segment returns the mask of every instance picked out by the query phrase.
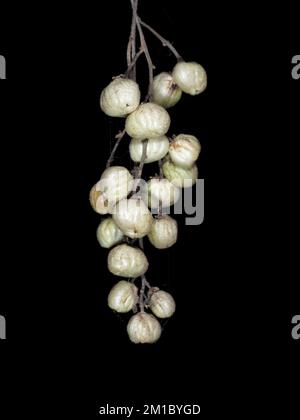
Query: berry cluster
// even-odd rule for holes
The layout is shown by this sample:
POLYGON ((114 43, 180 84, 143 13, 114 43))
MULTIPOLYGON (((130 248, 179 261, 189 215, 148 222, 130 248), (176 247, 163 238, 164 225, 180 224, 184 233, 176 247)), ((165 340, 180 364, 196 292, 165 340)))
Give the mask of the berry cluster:
POLYGON ((149 263, 144 251, 143 238, 147 237, 152 245, 159 250, 171 247, 177 240, 178 233, 177 222, 163 211, 179 200, 181 188, 189 188, 195 183, 198 176, 196 161, 200 153, 201 148, 199 140, 191 134, 180 134, 171 138, 167 136, 172 121, 166 109, 175 106, 184 93, 195 96, 205 90, 207 83, 206 73, 201 65, 195 62, 184 62, 172 45, 170 49, 174 52, 178 61, 171 73, 163 72, 153 77, 153 67, 143 32, 142 27, 146 27, 168 46, 168 42, 141 20, 137 14, 137 0, 131 0, 133 15, 131 34, 128 50, 128 69, 126 74, 116 77, 103 89, 100 99, 101 110, 110 117, 126 118, 124 130, 118 136, 117 146, 126 133, 130 138, 129 153, 135 167, 131 172, 123 166, 111 166, 113 155, 109 159, 107 167, 102 174, 100 179, 90 191, 90 203, 97 213, 109 216, 102 220, 97 230, 97 238, 100 245, 105 248, 111 248, 108 255, 108 268, 111 273, 122 278, 111 290, 108 297, 108 306, 119 313, 135 312, 128 323, 127 330, 130 340, 135 343, 152 343, 158 340, 161 334, 161 326, 157 318, 167 318, 173 315, 175 308, 175 301, 170 294, 155 287, 151 287, 145 276, 149 263), (144 52, 149 66, 149 90, 145 101, 141 103, 141 92, 136 80, 136 60, 144 52), (159 162, 160 174, 147 181, 142 180, 143 164, 159 162), (135 54, 135 32, 138 28, 141 45, 139 52, 135 54), (135 284, 135 280, 140 277, 142 282, 139 290, 135 284), (139 247, 133 245, 138 239, 139 247), (145 311, 149 309, 152 314, 145 311))

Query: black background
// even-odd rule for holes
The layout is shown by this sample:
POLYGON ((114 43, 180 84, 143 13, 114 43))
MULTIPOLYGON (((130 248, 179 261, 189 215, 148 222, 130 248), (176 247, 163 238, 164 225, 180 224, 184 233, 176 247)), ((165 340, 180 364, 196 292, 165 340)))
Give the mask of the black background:
MULTIPOLYGON (((281 402, 286 411, 294 407, 292 379, 296 374, 298 343, 291 339, 291 317, 300 312, 297 285, 297 188, 298 170, 296 149, 300 82, 291 79, 291 57, 300 53, 292 9, 265 11, 252 4, 241 9, 196 7, 196 2, 187 1, 180 5, 168 0, 148 2, 141 0, 140 15, 173 42, 185 59, 199 61, 207 70, 209 82, 206 92, 194 98, 186 95, 170 113, 173 122, 169 133, 190 132, 199 138, 203 147, 198 172, 205 180, 205 222, 199 226, 184 226, 184 216, 178 217, 180 234, 178 243, 171 250, 155 252, 146 242, 146 252, 150 262, 149 280, 172 292, 179 307, 174 317, 166 323, 161 340, 153 346, 135 346, 129 342, 126 333, 126 316, 116 316, 106 306, 107 293, 116 280, 106 269, 106 252, 97 243, 94 232, 101 218, 89 207, 88 192, 101 175, 116 134, 122 127, 122 121, 108 118, 99 110, 99 93, 112 77, 126 71, 125 55, 131 16, 128 2, 114 1, 96 6, 80 5, 20 9, 1 13, 0 53, 7 58, 7 80, 0 83, 1 105, 2 244, 3 252, 0 311, 7 319, 7 338, 3 345, 7 371, 4 383, 9 396, 31 394, 22 405, 34 413, 41 409, 52 412, 62 402, 61 414, 82 411, 85 418, 94 418, 99 406, 107 402, 125 404, 190 402, 201 404, 203 416, 212 417, 216 411, 231 414, 258 409, 263 401, 266 413, 281 402), (290 398, 285 405, 281 397, 284 388, 289 390, 290 398)), ((147 37, 158 72, 171 70, 176 61, 148 32, 147 37)), ((116 163, 130 163, 125 143, 118 153, 116 163)), ((146 89, 146 65, 140 63, 137 76, 146 89)), ((9 404, 10 413, 17 408, 9 404)))

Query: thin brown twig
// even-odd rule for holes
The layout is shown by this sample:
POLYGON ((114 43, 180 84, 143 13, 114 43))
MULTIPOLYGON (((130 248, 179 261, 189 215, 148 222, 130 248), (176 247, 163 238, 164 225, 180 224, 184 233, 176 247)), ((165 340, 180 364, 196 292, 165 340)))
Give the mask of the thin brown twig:
POLYGON ((150 284, 146 279, 146 276, 145 278, 145 284, 150 290, 152 287, 150 284))
MULTIPOLYGON (((146 282, 146 278, 144 273, 141 277, 141 288, 139 294, 139 303, 140 311, 143 312, 144 312, 144 297, 146 282)), ((142 250, 144 250, 143 238, 139 238, 139 245, 142 250)))
POLYGON ((142 275, 141 278, 141 286, 139 296, 139 303, 140 311, 143 312, 144 312, 145 302, 147 302, 148 298, 145 292, 146 286, 149 290, 149 292, 152 288, 148 281, 147 280, 145 275, 142 275))
POLYGON ((115 137, 117 140, 112 150, 106 165, 106 168, 110 167, 112 162, 113 162, 115 155, 115 154, 120 143, 126 132, 125 129, 124 130, 118 133, 115 137))
POLYGON ((146 157, 147 155, 147 151, 148 139, 146 139, 142 141, 142 143, 143 147, 141 160, 135 174, 135 183, 133 189, 134 193, 136 193, 140 182, 146 157))
MULTIPOLYGON (((131 52, 131 60, 133 61, 136 55, 136 34, 137 20, 136 22, 137 16, 138 0, 131 0, 132 7, 133 11, 133 23, 132 32, 131 45, 132 43, 131 52)), ((132 69, 132 78, 135 82, 136 80, 136 65, 134 65, 132 69)))
POLYGON ((130 77, 128 78, 130 78, 135 81, 136 81, 136 67, 135 63, 131 65, 136 55, 136 28, 137 24, 136 20, 137 14, 138 0, 130 0, 130 1, 132 8, 132 16, 131 29, 129 39, 127 46, 127 67, 131 69, 125 73, 130 77))
POLYGON ((129 67, 131 63, 131 44, 132 46, 131 41, 131 35, 130 35, 127 47, 127 52, 126 56, 127 60, 127 67, 129 67))
POLYGON ((146 58, 148 66, 149 78, 149 85, 148 90, 147 99, 150 98, 151 100, 151 94, 154 76, 153 77, 153 72, 155 67, 153 64, 144 35, 142 27, 140 21, 139 17, 136 15, 136 19, 141 45, 144 51, 146 58))
POLYGON ((143 312, 144 312, 144 307, 145 305, 144 300, 145 288, 146 284, 146 280, 145 275, 142 275, 141 278, 141 285, 139 297, 139 303, 140 311, 143 312))
POLYGON ((142 48, 141 47, 138 53, 137 53, 131 63, 128 67, 126 72, 125 75, 127 77, 129 76, 131 71, 136 68, 136 64, 138 59, 144 52, 142 48))
MULTIPOLYGON (((131 29, 127 46, 127 51, 126 55, 127 59, 127 66, 129 67, 131 63, 133 54, 132 51, 133 43, 135 46, 135 40, 136 22, 134 13, 132 13, 131 29)), ((136 7, 135 6, 135 1, 136 0, 130 0, 132 8, 136 7), (134 5, 133 2, 133 1, 134 1, 134 5)))
POLYGON ((129 77, 136 81, 136 68, 135 63, 132 67, 131 65, 133 60, 136 55, 136 18, 137 14, 138 0, 130 0, 133 12, 132 15, 131 29, 129 38, 127 46, 127 51, 126 55, 127 59, 127 65, 128 69, 130 66, 130 71, 127 70, 128 74, 128 78, 129 77))
POLYGON ((139 245, 142 250, 144 250, 143 238, 139 238, 139 245))
MULTIPOLYGON (((143 312, 144 312, 145 300, 146 302, 147 298, 145 294, 145 288, 147 287, 149 290, 153 288, 151 287, 150 283, 147 280, 145 275, 144 273, 141 277, 141 286, 139 294, 139 303, 140 311, 143 312)), ((143 238, 139 238, 139 245, 142 250, 144 250, 143 238)))
POLYGON ((162 36, 155 30, 149 25, 144 22, 139 18, 139 23, 150 31, 161 41, 162 45, 170 49, 170 50, 174 55, 178 61, 182 61, 183 60, 182 57, 171 43, 171 42, 166 39, 162 36))

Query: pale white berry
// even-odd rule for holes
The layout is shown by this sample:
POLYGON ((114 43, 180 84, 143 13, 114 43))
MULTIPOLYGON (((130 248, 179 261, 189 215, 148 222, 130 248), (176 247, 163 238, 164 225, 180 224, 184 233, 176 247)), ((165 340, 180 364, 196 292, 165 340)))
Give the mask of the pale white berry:
POLYGON ((107 217, 109 218, 104 219, 99 225, 96 233, 97 239, 101 246, 105 248, 109 248, 118 243, 124 238, 124 234, 123 233, 116 224, 111 217, 107 217))
POLYGON ((139 106, 140 100, 140 91, 139 87, 137 83, 127 78, 117 77, 102 91, 100 98, 100 106, 103 112, 108 115, 114 117, 123 117, 129 114, 135 110, 139 106))
MULTIPOLYGON (((169 139, 165 136, 160 136, 162 137, 150 138, 148 139, 145 163, 151 163, 159 160, 166 156, 168 152, 169 148, 169 139)), ((142 157, 143 149, 143 140, 137 139, 132 139, 129 145, 130 157, 135 162, 140 162, 142 157)))
POLYGON ((138 289, 134 284, 124 280, 121 280, 112 288, 108 296, 108 305, 111 309, 116 311, 120 313, 124 313, 128 312, 132 310, 136 304, 138 300, 138 289))
POLYGON ((96 185, 96 190, 102 192, 106 200, 107 200, 109 209, 117 203, 120 200, 126 197, 132 189, 134 182, 133 178, 129 171, 125 167, 119 166, 111 166, 104 171, 100 179, 96 185))
POLYGON ((153 81, 152 92, 152 98, 153 102, 164 107, 165 108, 169 108, 175 105, 180 99, 182 95, 182 91, 175 83, 171 74, 164 72, 162 72, 155 77, 153 81))
POLYGON ((165 249, 170 247, 176 243, 178 234, 178 229, 176 220, 165 214, 164 216, 156 218, 153 223, 150 231, 148 235, 148 239, 155 248, 160 249, 165 249))
POLYGON ((127 327, 128 336, 133 343, 153 343, 157 341, 160 337, 161 333, 161 326, 158 320, 152 315, 144 312, 140 312, 140 313, 133 315, 129 321, 127 327))
POLYGON ((200 153, 201 147, 199 140, 193 135, 180 134, 173 139, 170 145, 169 154, 173 163, 184 168, 190 168, 195 162, 198 158, 200 153))
POLYGON ((167 111, 162 107, 156 104, 152 103, 145 103, 140 105, 137 109, 128 116, 126 120, 125 127, 127 134, 133 138, 142 139, 152 138, 157 137, 163 136, 168 130, 170 126, 170 117, 167 111))
POLYGON ((113 220, 122 231, 125 235, 131 238, 141 238, 149 233, 153 220, 152 216, 149 210, 143 201, 139 198, 131 198, 129 199, 124 199, 118 202, 113 211, 113 220))
POLYGON ((176 186, 180 188, 188 188, 195 184, 196 180, 198 177, 198 169, 195 164, 190 168, 183 168, 176 165, 169 159, 166 159, 162 167, 164 176, 172 183, 176 186))
POLYGON ((112 209, 114 205, 109 205, 107 198, 103 192, 99 191, 97 191, 96 186, 97 188, 97 184, 92 187, 92 188, 89 195, 90 203, 93 209, 98 213, 102 215, 109 213, 112 209))
POLYGON ((207 77, 205 69, 199 64, 195 62, 180 62, 175 65, 172 74, 174 81, 181 89, 184 92, 191 95, 195 95, 199 94, 204 91, 207 85, 207 77))
POLYGON ((149 303, 150 308, 155 315, 159 318, 167 318, 171 317, 174 313, 176 308, 176 305, 174 300, 171 294, 161 290, 158 290, 152 294, 149 303))
POLYGON ((144 194, 145 200, 151 209, 157 209, 161 204, 161 207, 169 207, 179 200, 180 196, 180 190, 173 184, 167 179, 163 178, 162 179, 158 178, 151 178, 147 183, 147 187, 144 194))
POLYGON ((147 271, 149 263, 143 251, 138 248, 130 246, 126 244, 122 244, 115 247, 109 252, 108 259, 108 268, 111 273, 118 276, 129 277, 135 278, 141 276, 147 271))

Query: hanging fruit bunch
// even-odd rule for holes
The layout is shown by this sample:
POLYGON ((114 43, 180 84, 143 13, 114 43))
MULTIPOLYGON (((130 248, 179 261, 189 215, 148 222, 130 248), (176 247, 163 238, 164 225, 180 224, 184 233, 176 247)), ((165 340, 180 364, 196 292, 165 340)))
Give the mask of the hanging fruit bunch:
POLYGON ((108 304, 111 309, 120 313, 134 312, 128 323, 127 330, 130 340, 135 343, 155 343, 161 335, 161 325, 157 318, 162 319, 170 317, 175 313, 175 302, 171 294, 150 285, 145 275, 149 265, 148 260, 144 252, 143 238, 147 236, 150 243, 157 249, 167 249, 176 243, 178 234, 177 222, 163 211, 179 200, 181 188, 189 188, 196 182, 198 171, 196 164, 201 148, 199 140, 191 134, 179 134, 171 138, 167 136, 171 122, 167 109, 176 105, 184 93, 195 96, 206 90, 207 78, 204 68, 196 62, 185 62, 171 43, 164 38, 140 18, 137 11, 139 0, 131 0, 132 18, 131 31, 127 49, 127 70, 125 74, 114 78, 101 92, 100 101, 101 110, 110 117, 125 118, 125 129, 116 136, 116 141, 106 167, 99 180, 90 191, 90 204, 96 212, 107 217, 102 220, 97 230, 97 240, 102 247, 110 249, 108 256, 108 268, 110 272, 121 279, 111 290, 108 296, 108 304), (154 68, 144 34, 144 27, 170 49, 177 59, 177 63, 171 73, 163 72, 154 77, 154 68), (116 150, 126 134, 130 137, 129 153, 135 167, 131 172, 123 166, 112 166, 116 150), (141 55, 146 56, 149 72, 149 86, 146 98, 141 103, 141 93, 136 78, 136 64, 141 55), (142 178, 144 164, 158 162, 160 175, 152 178, 147 182, 142 178), (140 278, 139 289, 135 282, 140 278), (139 37, 140 49, 136 49, 139 37))

